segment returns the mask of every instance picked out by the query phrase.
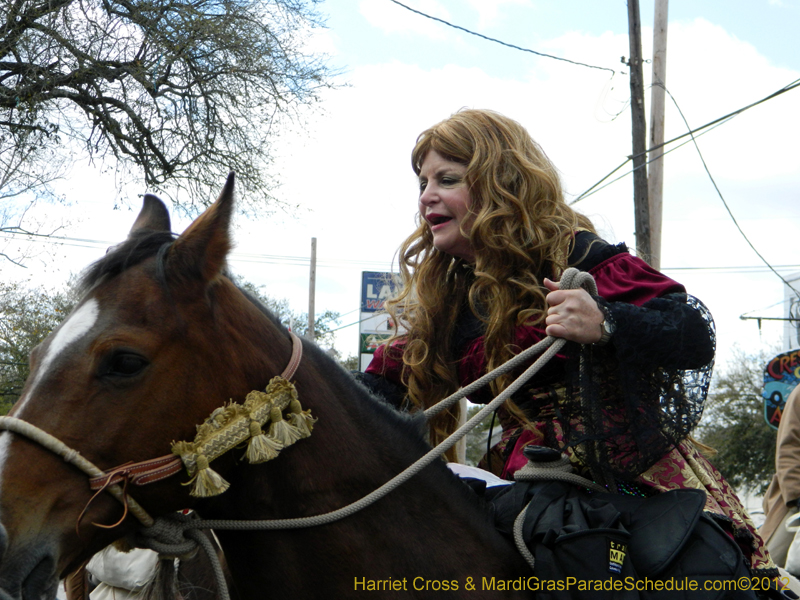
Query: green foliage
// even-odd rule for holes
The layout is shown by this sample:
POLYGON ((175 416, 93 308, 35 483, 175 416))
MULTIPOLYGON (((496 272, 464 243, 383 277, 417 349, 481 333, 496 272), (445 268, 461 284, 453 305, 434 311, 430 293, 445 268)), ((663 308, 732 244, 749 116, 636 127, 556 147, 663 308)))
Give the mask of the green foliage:
POLYGON ((18 399, 29 373, 28 357, 32 349, 47 337, 70 312, 77 299, 70 290, 55 292, 43 288, 29 289, 17 283, 0 283, 0 414, 6 414, 18 399))
MULTIPOLYGON (((263 293, 263 286, 259 287, 240 278, 235 278, 237 285, 261 301, 280 321, 284 325, 302 337, 308 335, 308 313, 298 313, 292 310, 287 299, 278 300, 263 293)), ((334 330, 340 319, 340 313, 326 309, 322 314, 315 316, 314 338, 316 343, 320 346, 327 349, 328 353, 348 370, 356 370, 358 366, 358 359, 355 355, 342 358, 340 352, 334 348, 334 330)))
POLYGON ((357 371, 359 368, 359 356, 350 354, 347 358, 343 359, 339 358, 338 361, 346 370, 351 371, 357 371))
POLYGON ((705 407, 703 420, 693 436, 715 449, 717 453, 709 458, 736 489, 752 489, 761 494, 765 492, 775 469, 776 432, 765 423, 762 393, 763 384, 763 370, 766 363, 776 352, 762 352, 758 354, 748 354, 736 348, 732 359, 715 379, 705 407))

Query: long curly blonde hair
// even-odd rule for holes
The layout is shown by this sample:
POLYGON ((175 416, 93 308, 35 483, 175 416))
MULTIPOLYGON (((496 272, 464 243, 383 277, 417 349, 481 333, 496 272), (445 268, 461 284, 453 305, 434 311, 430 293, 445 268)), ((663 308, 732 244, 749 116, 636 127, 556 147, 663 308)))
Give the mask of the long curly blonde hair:
MULTIPOLYGON (((580 228, 595 231, 590 221, 570 208, 564 200, 558 172, 528 132, 517 122, 490 110, 462 110, 421 133, 412 152, 412 167, 418 176, 425 157, 432 149, 447 159, 466 165, 466 181, 471 198, 469 230, 461 232, 468 238, 475 255, 474 265, 435 249, 429 225, 418 215, 417 228, 398 249, 402 288, 397 297, 387 303, 387 310, 398 326, 398 332, 388 343, 387 352, 393 352, 392 341, 403 340, 402 360, 404 364, 403 378, 411 403, 426 409, 458 389, 458 358, 452 346, 456 322, 466 303, 485 325, 485 354, 487 369, 494 369, 521 350, 513 345, 515 326, 540 324, 546 316, 544 277, 558 278, 566 265, 573 234, 580 228)), ((438 415, 431 424, 431 443, 438 443, 455 429, 459 419, 457 409, 438 415)), ((510 383, 507 377, 496 380, 492 389, 496 395, 510 383)), ((509 408, 521 419, 525 418, 511 402, 509 408)))

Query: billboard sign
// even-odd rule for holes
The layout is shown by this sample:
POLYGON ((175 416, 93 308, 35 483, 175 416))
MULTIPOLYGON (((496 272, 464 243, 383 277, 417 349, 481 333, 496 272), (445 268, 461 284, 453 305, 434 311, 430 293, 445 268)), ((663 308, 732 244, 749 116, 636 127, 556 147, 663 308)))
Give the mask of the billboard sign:
POLYGON ((376 348, 394 333, 394 324, 388 314, 384 312, 386 300, 394 296, 399 289, 399 281, 396 274, 385 272, 362 272, 362 280, 360 310, 360 327, 359 362, 360 370, 364 371, 368 365, 376 348))
POLYGON ((385 300, 392 297, 398 284, 396 275, 391 273, 379 272, 362 272, 361 308, 361 312, 364 313, 383 311, 385 300))

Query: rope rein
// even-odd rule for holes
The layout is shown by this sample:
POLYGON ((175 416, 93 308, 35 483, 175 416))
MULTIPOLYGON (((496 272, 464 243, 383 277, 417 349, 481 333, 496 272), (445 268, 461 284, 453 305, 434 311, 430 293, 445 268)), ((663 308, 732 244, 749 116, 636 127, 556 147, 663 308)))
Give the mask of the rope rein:
MULTIPOLYGON (((273 530, 307 528, 331 523, 352 515, 383 497, 410 479, 432 463, 464 437, 486 417, 522 388, 565 344, 566 340, 548 336, 542 340, 467 386, 424 411, 428 419, 502 375, 510 372, 537 354, 542 355, 494 399, 448 437, 406 469, 366 496, 344 507, 319 515, 297 518, 269 520, 208 520, 190 517, 177 513, 153 519, 135 500, 126 494, 111 476, 124 474, 124 469, 152 463, 163 472, 165 457, 121 467, 105 472, 54 437, 33 425, 14 417, 0 417, 0 430, 7 430, 31 439, 89 475, 92 479, 107 478, 105 489, 117 498, 141 523, 134 540, 136 546, 151 549, 170 556, 181 556, 193 551, 199 543, 206 551, 213 567, 218 589, 222 600, 230 600, 220 564, 213 547, 198 529, 237 530, 273 530)), ((569 267, 561 277, 561 289, 575 289, 581 286, 593 295, 597 294, 596 284, 588 273, 569 267)), ((533 474, 523 469, 519 477, 569 480, 576 484, 606 491, 601 487, 579 476, 550 469, 547 474, 533 474)), ((302 343, 295 334, 291 333, 293 344, 292 358, 282 376, 287 379, 293 376, 301 360, 302 343)), ((531 564, 530 552, 517 541, 520 551, 531 564)), ((515 523, 515 538, 519 526, 515 523)))
MULTIPOLYGON (((265 520, 198 520, 192 522, 192 527, 225 530, 270 530, 303 528, 332 523, 355 513, 383 497, 407 481, 445 453, 486 417, 520 389, 534 375, 566 344, 566 340, 548 336, 489 373, 426 410, 424 414, 429 418, 498 377, 510 371, 536 354, 544 351, 539 358, 491 402, 444 440, 406 469, 366 496, 344 507, 316 516, 287 519, 265 520)), ((598 290, 590 274, 571 268, 565 271, 561 279, 561 289, 573 289, 582 287, 595 296, 598 290)), ((581 478, 582 482, 594 483, 581 478)))
MULTIPOLYGON (((402 472, 363 498, 339 509, 315 516, 289 519, 263 520, 198 520, 174 522, 175 529, 257 530, 282 530, 312 527, 331 523, 351 515, 380 499, 407 481, 445 453, 486 417, 516 392, 552 358, 566 344, 566 340, 549 336, 499 367, 425 411, 428 418, 449 406, 503 374, 507 373, 536 354, 543 351, 542 355, 500 394, 451 435, 402 472)), ((520 474, 521 479, 559 479, 600 491, 607 491, 593 482, 574 474, 565 472, 566 468, 546 470, 528 465, 520 474)), ((594 296, 598 293, 592 275, 571 268, 566 270, 561 279, 561 289, 574 289, 581 286, 594 296)), ((518 550, 533 569, 534 559, 521 537, 522 524, 526 510, 515 521, 515 540, 518 550)), ((222 600, 229 600, 226 589, 222 600)), ((137 544, 146 543, 142 538, 137 544)), ((218 589, 225 587, 218 582, 218 589)))

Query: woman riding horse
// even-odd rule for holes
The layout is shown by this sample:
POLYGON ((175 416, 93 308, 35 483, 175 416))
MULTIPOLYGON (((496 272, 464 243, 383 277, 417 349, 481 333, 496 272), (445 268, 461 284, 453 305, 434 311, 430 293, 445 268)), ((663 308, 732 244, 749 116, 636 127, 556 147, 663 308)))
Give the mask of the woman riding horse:
MULTIPOLYGON (((412 152, 412 167, 419 179, 419 225, 400 247, 402 292, 386 305, 400 332, 378 349, 362 380, 397 405, 412 409, 427 408, 548 335, 585 345, 580 362, 575 348, 560 356, 496 413, 503 428, 502 440, 485 456, 480 466, 508 479, 527 462, 522 451, 529 445, 546 446, 566 453, 577 470, 612 491, 643 496, 685 487, 706 491, 705 509, 740 544, 753 574, 774 576, 778 573, 752 523, 732 489, 688 436, 700 417, 713 366, 715 329, 708 311, 679 284, 630 254, 624 244, 612 245, 600 239, 590 221, 566 205, 556 169, 521 124, 489 110, 462 110, 421 133, 412 152), (583 289, 560 290, 557 281, 569 265, 592 274, 599 294, 593 297, 583 289)), ((429 432, 435 444, 455 430, 458 415, 453 410, 436 418, 429 432)), ((492 383, 495 394, 505 388, 513 378, 509 374, 492 383)), ((491 394, 479 393, 469 399, 486 404, 491 394)))
MULTIPOLYGON (((512 543, 494 528, 493 511, 438 460, 418 461, 436 456, 422 438, 424 418, 399 414, 361 387, 323 351, 297 339, 226 276, 234 187, 232 175, 217 201, 176 238, 163 203, 149 194, 128 238, 90 268, 83 280, 84 294, 73 313, 31 355, 31 375, 9 417, 0 419, 0 599, 54 599, 58 581, 116 539, 158 534, 161 518, 188 507, 212 522, 227 560, 233 587, 241 600, 355 598, 372 591, 382 598, 440 598, 443 591, 476 599, 530 597, 523 585, 537 579, 512 543), (403 473, 414 476, 372 503, 362 503, 403 473), (293 424, 313 414, 314 429, 293 424)), ((610 489, 657 494, 667 487, 703 487, 707 505, 744 547, 754 573, 772 575, 772 566, 728 486, 685 438, 699 415, 713 351, 710 318, 682 287, 594 235, 590 223, 564 206, 553 169, 520 126, 490 112, 465 110, 421 137, 413 159, 421 184, 421 225, 404 250, 405 289, 393 307, 396 320, 409 331, 379 353, 372 369, 407 387, 410 403, 424 405, 510 356, 547 332, 587 344, 583 376, 572 373, 568 356, 546 369, 502 416, 506 431, 503 454, 490 467, 511 475, 524 445, 541 444, 568 451, 577 467, 610 489), (604 301, 559 288, 554 282, 568 263, 593 273, 604 301)), ((453 426, 444 418, 433 430, 436 437, 453 426)))

